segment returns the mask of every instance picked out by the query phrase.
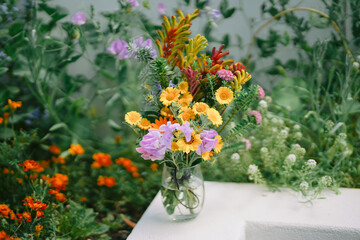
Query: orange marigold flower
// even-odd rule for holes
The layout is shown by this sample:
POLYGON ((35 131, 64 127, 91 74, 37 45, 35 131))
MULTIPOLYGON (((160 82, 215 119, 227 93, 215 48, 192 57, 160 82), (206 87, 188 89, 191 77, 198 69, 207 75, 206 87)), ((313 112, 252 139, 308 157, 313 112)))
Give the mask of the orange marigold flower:
POLYGON ((0 240, 9 240, 10 238, 10 236, 6 234, 7 233, 3 230, 1 230, 0 233, 0 240))
POLYGON ((33 160, 25 160, 24 162, 19 164, 19 166, 22 166, 24 170, 25 171, 32 170, 36 170, 42 167, 41 166, 38 162, 37 162, 33 160))
POLYGON ((107 177, 99 176, 97 180, 97 184, 100 186, 104 185, 108 187, 112 187, 116 185, 117 184, 114 178, 115 177, 107 177))
POLYGON ((39 224, 35 226, 35 236, 39 237, 37 236, 39 236, 41 231, 43 228, 43 226, 39 224))
POLYGON ((64 174, 58 173, 50 179, 50 182, 51 186, 55 187, 57 190, 62 189, 60 190, 65 190, 68 183, 68 176, 64 174))
POLYGON ((3 123, 4 120, 1 116, 0 119, 0 124, 3 123))
POLYGON ((9 217, 9 214, 13 211, 5 204, 0 204, 0 217, 9 217))
POLYGON ((34 173, 34 174, 29 175, 29 179, 32 180, 34 180, 38 178, 38 173, 34 173))
POLYGON ((139 181, 142 182, 144 181, 144 178, 138 178, 139 181))
POLYGON ((120 143, 122 140, 123 139, 119 136, 115 136, 115 141, 116 143, 120 143))
POLYGON ((131 166, 125 169, 129 172, 134 172, 138 171, 138 167, 134 166, 131 166))
MULTIPOLYGON (((112 163, 111 156, 109 154, 103 153, 97 153, 93 154, 92 158, 101 166, 107 167, 111 165, 112 163)), ((97 168, 96 166, 95 168, 97 168)))
POLYGON ((15 220, 19 222, 21 222, 23 217, 21 213, 17 213, 19 214, 16 214, 17 218, 15 220))
POLYGON ((28 212, 23 212, 22 216, 24 217, 22 218, 25 218, 27 222, 31 222, 32 221, 31 216, 32 215, 28 212))
POLYGON ((3 116, 4 116, 4 118, 5 124, 7 122, 10 116, 10 113, 6 112, 5 112, 3 116))
POLYGON ((105 184, 104 179, 104 177, 100 175, 97 180, 97 185, 100 186, 104 185, 105 184))
POLYGON ((45 175, 41 175, 41 179, 44 181, 45 181, 46 184, 50 184, 50 180, 51 178, 50 177, 45 175))
POLYGON ((16 178, 17 182, 20 184, 24 183, 23 182, 23 179, 20 178, 16 178))
POLYGON ((158 164, 154 163, 153 162, 150 166, 150 168, 153 169, 151 170, 155 172, 158 171, 158 164))
POLYGON ((56 200, 61 201, 59 202, 63 202, 67 200, 66 196, 62 193, 57 193, 55 196, 56 200))
POLYGON ((60 156, 54 157, 56 156, 52 156, 52 161, 56 163, 65 164, 66 162, 64 157, 60 156))
POLYGON ((11 172, 7 169, 9 168, 4 168, 3 171, 4 174, 9 174, 11 172))
POLYGON ((124 161, 126 158, 121 157, 115 160, 116 164, 121 165, 122 165, 124 161))
POLYGON ((59 146, 55 145, 50 145, 49 147, 49 151, 53 154, 60 154, 61 150, 59 146))
POLYGON ((36 211, 36 217, 39 218, 44 218, 44 212, 42 211, 36 211))
POLYGON ((12 99, 8 99, 8 107, 9 105, 10 109, 15 110, 18 108, 20 108, 22 106, 22 102, 20 101, 16 102, 11 100, 12 99))
POLYGON ((129 167, 133 166, 133 164, 131 160, 129 159, 124 159, 123 163, 122 164, 125 168, 129 168, 129 167))
POLYGON ((81 201, 84 202, 88 201, 88 198, 86 197, 81 197, 81 201))
POLYGON ((59 190, 51 189, 49 189, 48 193, 52 195, 59 193, 59 190))
POLYGON ((84 150, 80 144, 71 144, 70 148, 68 150, 71 155, 80 155, 84 154, 85 151, 84 150))
POLYGON ((112 187, 116 185, 117 184, 114 177, 106 177, 104 178, 105 184, 107 187, 112 187))
POLYGON ((165 117, 163 117, 165 118, 161 117, 157 120, 156 118, 155 123, 152 124, 151 128, 155 129, 159 129, 161 125, 166 124, 167 124, 168 121, 171 121, 172 124, 177 123, 177 121, 173 119, 172 115, 171 117, 167 117, 169 118, 165 117))
POLYGON ((91 165, 91 167, 96 169, 101 168, 101 167, 100 163, 95 161, 95 163, 94 161, 91 165))
POLYGON ((136 178, 140 177, 140 174, 137 172, 133 172, 132 175, 135 179, 136 178))

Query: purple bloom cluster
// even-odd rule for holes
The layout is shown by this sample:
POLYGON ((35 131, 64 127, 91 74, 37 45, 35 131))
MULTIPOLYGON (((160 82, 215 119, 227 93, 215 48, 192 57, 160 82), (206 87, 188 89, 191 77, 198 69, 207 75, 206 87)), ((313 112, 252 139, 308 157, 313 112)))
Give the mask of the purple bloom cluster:
POLYGON ((152 50, 150 52, 153 59, 157 57, 157 55, 155 49, 152 48, 152 40, 150 39, 148 39, 144 41, 143 37, 139 37, 139 38, 135 40, 130 44, 131 46, 132 51, 134 56, 132 56, 136 58, 136 54, 140 49, 144 48, 152 50))
POLYGON ((199 146, 199 148, 196 152, 197 154, 201 156, 202 153, 205 152, 209 152, 216 148, 216 146, 218 139, 214 139, 218 134, 215 130, 211 129, 209 130, 205 130, 200 133, 200 136, 202 140, 202 142, 199 146))
POLYGON ((158 13, 161 15, 165 15, 166 11, 166 5, 163 3, 158 3, 158 13))
POLYGON ((139 5, 138 1, 136 0, 127 0, 128 3, 130 3, 131 7, 138 7, 139 5))
POLYGON ((136 53, 141 49, 149 49, 152 58, 156 58, 157 56, 155 49, 153 49, 152 44, 152 40, 148 39, 144 41, 143 37, 139 37, 139 38, 130 43, 130 46, 126 41, 122 40, 117 40, 113 41, 108 49, 107 49, 111 54, 118 55, 118 59, 122 59, 131 58, 129 57, 137 58, 136 53), (129 52, 129 49, 131 49, 131 52, 129 52))
POLYGON ((171 148, 171 144, 173 136, 173 131, 176 130, 181 131, 185 138, 188 143, 191 139, 191 134, 193 130, 190 126, 190 124, 187 120, 183 125, 176 123, 172 124, 169 120, 166 124, 161 125, 159 129, 149 129, 149 133, 145 135, 140 143, 140 147, 136 148, 137 152, 142 153, 141 157, 147 160, 161 160, 164 158, 166 150, 171 148))
POLYGON ((72 20, 73 24, 81 26, 79 25, 81 25, 85 24, 86 20, 86 17, 84 13, 82 12, 78 12, 74 14, 72 18, 72 20))
POLYGON ((112 42, 110 46, 107 50, 112 54, 116 55, 116 54, 118 55, 118 59, 125 59, 130 57, 130 55, 127 48, 128 48, 128 45, 126 41, 122 40, 116 40, 112 42))

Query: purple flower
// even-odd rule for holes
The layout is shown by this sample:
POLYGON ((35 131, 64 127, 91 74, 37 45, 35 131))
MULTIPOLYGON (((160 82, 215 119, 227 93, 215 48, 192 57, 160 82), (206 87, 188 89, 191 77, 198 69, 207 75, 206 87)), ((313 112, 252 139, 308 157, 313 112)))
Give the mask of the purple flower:
POLYGON ((265 94, 265 93, 263 89, 259 84, 258 86, 258 90, 257 88, 258 92, 258 99, 262 100, 263 98, 264 100, 265 94))
POLYGON ((107 50, 111 53, 115 55, 116 54, 118 54, 118 59, 125 59, 130 57, 130 55, 127 48, 128 46, 127 42, 123 40, 116 40, 112 42, 110 46, 107 50))
POLYGON ((151 161, 157 160, 161 160, 164 158, 165 154, 166 148, 163 135, 158 129, 149 129, 149 133, 145 135, 140 143, 140 147, 135 149, 137 152, 142 153, 141 157, 146 160, 153 160, 151 161))
POLYGON ((246 144, 246 146, 245 150, 247 151, 251 148, 251 144, 250 140, 246 139, 247 138, 243 138, 240 140, 246 144))
POLYGON ((166 5, 163 3, 158 3, 158 13, 161 15, 165 15, 166 9, 166 5))
POLYGON ((184 121, 186 122, 181 126, 180 126, 176 129, 180 131, 184 134, 186 141, 187 142, 189 142, 191 139, 191 134, 193 130, 190 126, 190 123, 188 121, 184 121))
POLYGON ((222 17, 222 15, 220 11, 215 9, 211 9, 213 10, 210 12, 210 16, 211 15, 213 20, 216 21, 221 17, 222 17))
POLYGON ((216 148, 216 146, 218 139, 215 139, 213 138, 219 134, 214 130, 212 129, 209 130, 205 130, 200 133, 200 136, 202 140, 202 142, 199 146, 198 150, 195 152, 199 155, 200 155, 204 152, 209 152, 214 149, 216 148))
MULTIPOLYGON (((145 48, 150 49, 151 56, 153 59, 157 57, 157 55, 155 49, 153 49, 152 44, 152 40, 150 39, 148 39, 144 41, 144 38, 142 37, 137 38, 139 39, 134 40, 131 44, 131 48, 134 53, 138 52, 140 49, 145 48)), ((136 57, 136 54, 134 54, 134 57, 136 57)))
POLYGON ((250 111, 249 114, 250 116, 254 116, 256 120, 257 124, 261 124, 262 120, 262 116, 261 115, 258 111, 254 110, 250 111))
POLYGON ((176 129, 180 127, 180 125, 178 123, 172 124, 171 121, 168 121, 166 125, 164 124, 159 127, 160 132, 161 131, 164 131, 163 135, 164 141, 166 148, 171 149, 171 140, 173 136, 173 134, 172 132, 176 129))
POLYGON ((79 25, 81 25, 85 24, 86 20, 86 17, 84 13, 82 12, 78 12, 74 14, 72 18, 72 20, 73 24, 81 26, 79 25))
POLYGON ((127 0, 128 3, 130 3, 131 7, 138 7, 139 5, 138 1, 136 0, 127 0))

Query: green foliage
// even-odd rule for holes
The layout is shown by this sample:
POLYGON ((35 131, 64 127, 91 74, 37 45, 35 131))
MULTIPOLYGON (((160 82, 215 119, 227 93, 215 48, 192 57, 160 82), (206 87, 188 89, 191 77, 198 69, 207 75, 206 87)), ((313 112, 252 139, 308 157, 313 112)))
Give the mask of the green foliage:
MULTIPOLYGON (((96 222, 95 219, 97 215, 92 208, 87 208, 73 201, 70 201, 68 206, 70 210, 63 215, 62 215, 59 222, 61 226, 59 230, 64 233, 64 237, 60 237, 57 239, 82 239, 85 237, 89 237, 102 234, 109 230, 109 226, 96 222)), ((101 237, 96 239, 111 239, 109 238, 105 238, 101 237)))

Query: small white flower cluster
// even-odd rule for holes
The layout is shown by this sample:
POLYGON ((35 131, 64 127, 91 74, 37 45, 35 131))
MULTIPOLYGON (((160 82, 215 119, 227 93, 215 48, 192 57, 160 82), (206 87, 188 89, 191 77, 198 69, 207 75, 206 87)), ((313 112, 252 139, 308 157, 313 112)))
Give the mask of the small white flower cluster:
POLYGON ((258 171, 258 166, 254 164, 250 164, 252 165, 249 165, 248 169, 248 173, 249 175, 253 175, 257 173, 259 170, 258 171))
POLYGON ((296 161, 296 155, 292 154, 289 154, 285 159, 285 163, 290 166, 294 165, 296 161))
POLYGON ((304 182, 301 182, 299 188, 300 186, 300 190, 304 191, 308 190, 309 186, 309 185, 306 181, 302 181, 304 182))
POLYGON ((326 187, 329 187, 332 183, 332 178, 329 176, 323 176, 320 180, 320 184, 326 187))
POLYGON ((291 153, 296 155, 298 159, 299 158, 303 158, 306 152, 305 148, 303 148, 298 144, 292 144, 291 147, 290 153, 291 151, 291 153))
POLYGON ((236 160, 234 161, 239 160, 240 160, 240 156, 239 153, 233 153, 231 156, 231 160, 236 160))
POLYGON ((315 160, 311 159, 310 159, 305 163, 306 165, 307 166, 311 169, 315 167, 316 167, 317 163, 315 160))

